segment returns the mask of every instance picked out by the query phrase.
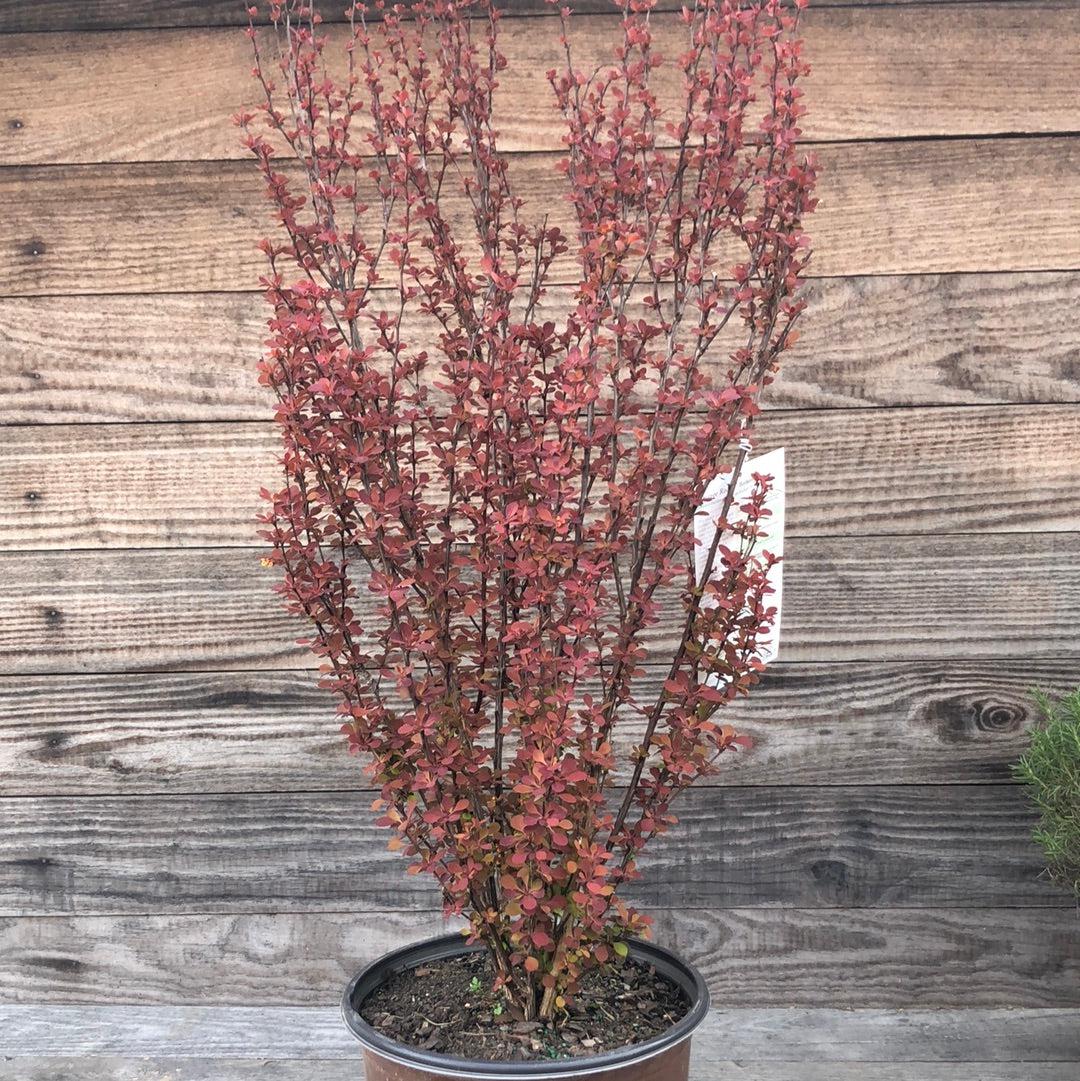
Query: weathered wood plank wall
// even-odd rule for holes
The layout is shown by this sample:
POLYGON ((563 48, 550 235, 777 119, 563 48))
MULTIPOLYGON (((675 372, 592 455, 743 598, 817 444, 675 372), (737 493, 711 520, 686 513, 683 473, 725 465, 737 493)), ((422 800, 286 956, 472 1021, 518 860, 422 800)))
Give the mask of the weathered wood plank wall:
MULTIPOLYGON (((736 719, 756 736, 757 749, 684 803, 685 825, 656 856, 638 895, 656 913, 659 935, 701 963, 720 1006, 1080 1006, 1080 924, 1071 901, 1040 878, 1027 809, 1008 772, 1034 720, 1026 689, 1063 690, 1080 682, 1080 151, 1073 100, 1080 77, 1080 13, 1075 2, 942 3, 817 5, 806 21, 814 72, 809 129, 824 167, 811 317, 762 427, 764 441, 790 448, 790 539, 783 660, 736 719)), ((255 241, 265 226, 260 189, 226 119, 250 95, 241 8, 230 0, 0 1, 0 592, 0 999, 11 1003, 328 1004, 356 964, 439 923, 433 894, 405 876, 365 817, 362 775, 340 747, 330 710, 260 567, 252 522, 258 483, 274 475, 274 440, 252 371, 262 331, 255 241)), ((541 199, 558 133, 542 104, 546 19, 540 1, 520 0, 506 30, 513 63, 503 124, 525 189, 541 199)), ((600 55, 611 15, 581 17, 585 46, 600 55)), ((658 650, 671 646, 669 621, 652 636, 658 650)))

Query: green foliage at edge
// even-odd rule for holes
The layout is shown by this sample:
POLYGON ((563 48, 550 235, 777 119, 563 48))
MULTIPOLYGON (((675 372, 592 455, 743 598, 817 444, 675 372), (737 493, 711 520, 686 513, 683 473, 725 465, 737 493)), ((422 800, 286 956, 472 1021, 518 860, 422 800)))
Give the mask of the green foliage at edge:
POLYGON ((1033 838, 1044 850, 1050 874, 1056 881, 1072 889, 1080 899, 1080 689, 1055 703, 1045 694, 1036 692, 1035 698, 1045 718, 1045 725, 1034 733, 1030 748, 1015 768, 1016 777, 1024 783, 1041 816, 1033 838))

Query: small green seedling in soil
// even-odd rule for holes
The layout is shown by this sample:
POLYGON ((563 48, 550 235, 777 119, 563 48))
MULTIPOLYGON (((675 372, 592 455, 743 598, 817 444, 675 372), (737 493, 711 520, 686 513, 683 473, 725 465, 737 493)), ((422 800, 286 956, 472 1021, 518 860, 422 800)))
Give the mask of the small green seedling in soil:
POLYGON ((474 994, 479 993, 481 990, 482 985, 479 977, 475 976, 470 980, 469 987, 469 991, 474 994))

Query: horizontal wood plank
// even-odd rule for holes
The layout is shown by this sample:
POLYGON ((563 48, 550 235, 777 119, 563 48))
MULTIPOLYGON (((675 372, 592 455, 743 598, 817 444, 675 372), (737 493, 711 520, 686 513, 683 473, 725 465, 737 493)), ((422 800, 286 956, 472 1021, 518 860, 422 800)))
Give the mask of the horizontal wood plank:
MULTIPOLYGON (((1080 306, 1080 274, 1003 274, 818 278, 807 286, 809 308, 782 374, 765 396, 765 408, 1080 402, 1080 323, 1060 319, 1060 311, 1080 306)), ((201 421, 262 419, 268 416, 268 393, 255 382, 254 367, 266 334, 266 305, 258 294, 222 294, 17 298, 0 305, 0 422, 22 424, 133 421, 201 421)), ((560 320, 571 301, 566 288, 554 290, 547 305, 551 319, 560 320)), ((423 329, 417 319, 406 322, 408 339, 417 340, 423 329)))
MULTIPOLYGON (((857 1064, 884 1060, 900 1064, 1027 1063, 1072 1063, 1079 1060, 1080 1029, 1076 1008, 1001 1009, 973 1007, 958 1009, 873 1009, 733 1007, 713 1009, 695 1038, 696 1054, 715 1062, 725 1054, 750 1063, 857 1064)), ((66 1035, 63 1057, 120 1055, 142 1057, 160 1055, 169 1060, 187 1057, 285 1062, 296 1060, 357 1062, 357 1045, 343 1025, 337 1003, 320 1006, 132 1006, 70 1005, 47 1011, 36 1005, 0 1005, 0 1054, 27 1057, 56 1055, 55 1032, 58 1025, 66 1035)))
MULTIPOLYGON (((914 8, 898 7, 810 8, 802 23, 813 70, 807 81, 806 137, 814 140, 1069 131, 1076 128, 1069 98, 1080 77, 1080 29, 1072 11, 1056 4, 1018 6, 990 3, 914 8)), ((119 34, 84 33, 23 35, 10 41, 0 57, 0 84, 9 90, 12 115, 0 129, 0 164, 227 159, 246 157, 230 116, 258 101, 261 92, 251 76, 251 47, 244 35, 230 29, 157 30, 119 34)), ((565 127, 545 74, 563 63, 555 19, 516 19, 503 25, 500 42, 508 62, 496 98, 496 118, 503 150, 561 150, 565 127)), ((656 51, 672 61, 657 71, 654 84, 662 108, 677 109, 683 91, 674 60, 685 47, 686 30, 676 14, 660 14, 652 20, 656 51)), ((578 65, 588 72, 609 61, 621 36, 617 17, 581 15, 570 24, 578 65)), ((326 54, 332 69, 343 68, 347 29, 331 29, 326 54)), ((263 54, 272 55, 274 47, 266 31, 263 54)))
MULTIPOLYGON (((789 536, 844 536, 933 533, 1080 530, 1080 405, 1009 408, 990 407, 774 413, 757 426, 758 449, 787 448, 786 529, 789 536)), ((258 490, 280 488, 280 437, 270 425, 235 423, 17 427, 3 432, 4 457, 0 462, 0 550, 249 546, 258 542, 257 516, 263 508, 258 490)))
MULTIPOLYGON (((147 28, 229 26, 235 27, 247 25, 246 5, 238 5, 229 0, 173 0, 166 6, 158 0, 86 0, 74 6, 59 0, 36 0, 31 6, 16 0, 0 0, 0 32, 25 32, 147 28)), ((497 6, 511 16, 553 13, 548 0, 498 0, 497 6)), ((870 2, 881 5, 932 4, 952 4, 957 0, 816 0, 816 8, 857 6, 870 2)), ((611 0, 578 0, 570 5, 576 13, 611 12, 611 0)), ((328 23, 341 20, 344 5, 324 2, 319 9, 328 23)), ((658 0, 657 11, 678 10, 678 0, 658 0)), ((1004 5, 1026 6, 1046 0, 997 0, 1004 5)), ((263 7, 258 21, 268 21, 263 7)), ((1058 0, 1058 4, 1067 4, 1071 0, 1058 0)), ((977 0, 958 0, 963 4, 977 0)))
MULTIPOLYGON (((18 0, 0 0, 0 32, 26 32, 187 27, 198 28, 219 26, 238 27, 248 26, 247 3, 238 5, 228 0, 173 0, 166 6, 158 0, 85 0, 76 6, 67 5, 58 0, 35 0, 34 5, 19 4, 18 0)), ((496 5, 509 17, 552 13, 548 0, 496 0, 496 5)), ((331 2, 316 5, 327 24, 344 21, 345 5, 331 2)), ((612 12, 611 0, 578 0, 572 6, 575 12, 612 12)), ((677 0, 658 0, 657 10, 674 10, 678 8, 677 0)), ((262 4, 255 20, 260 24, 269 23, 268 5, 262 4)), ((915 0, 885 0, 886 3, 907 3, 915 0)), ((838 0, 818 0, 826 6, 838 0)), ((1033 2, 1033 0, 1004 0, 1004 2, 1033 2)), ((929 0, 929 2, 951 2, 951 0, 929 0)))
MULTIPOLYGON (((373 826, 369 792, 73 798, 9 798, 3 803, 0 829, 0 915, 272 912, 426 910, 438 907, 439 898, 427 876, 405 875, 405 860, 387 850, 387 831, 373 826)), ((627 893, 642 905, 828 907, 1075 907, 1070 897, 1041 877, 1041 855, 1030 839, 1034 818, 1025 792, 1016 786, 945 786, 693 788, 678 801, 679 824, 642 862, 643 876, 627 893)))
MULTIPOLYGON (((789 1006, 784 1033, 767 1040, 770 1024, 757 1031, 762 1059, 859 1060, 882 1058, 962 1061, 978 1052, 982 1059, 1052 1060, 1078 1054, 1076 1031, 1071 1045, 1051 1024, 1024 1035, 1004 1018, 986 1029, 981 1054, 961 1026, 953 1026, 951 1039, 936 1047, 918 1021, 859 1025, 846 1045, 831 1050, 828 1027, 816 1036, 797 1022, 793 1007, 885 1007, 1080 1006, 1080 957, 1075 910, 853 910, 840 914, 830 910, 716 909, 655 912, 655 939, 693 961, 707 978, 715 1006, 789 1006)), ((437 934, 441 926, 434 914, 390 912, 373 915, 339 914, 214 916, 78 917, 0 921, 0 994, 7 1003, 46 1003, 72 1014, 62 1004, 90 998, 106 1004, 131 1003, 137 1007, 260 1003, 273 1006, 334 1004, 351 973, 389 947, 437 934)), ((143 1050, 137 1031, 117 1032, 98 1052, 243 1055, 256 1049, 211 1026, 202 1049, 166 1040, 161 1047, 143 1050)), ((304 1032, 271 1037, 263 1047, 267 1055, 334 1054, 336 1039, 303 1046, 304 1032)), ((755 1036, 752 1021, 729 1034, 731 1057, 746 1055, 755 1036)), ((0 1033, 0 1053, 11 1053, 11 1022, 0 1033)), ((76 1027, 64 1049, 79 1054, 82 1035, 76 1027)), ((36 1047, 27 1031, 21 1039, 24 1055, 36 1047)), ((0 1020, 15 1013, 11 1005, 0 1007, 0 1020)))
MULTIPOLYGON (((1080 138, 1042 138, 850 144, 820 147, 821 201, 813 219, 814 273, 824 276, 969 271, 1080 270, 1080 138)), ((253 289, 266 268, 256 242, 268 228, 265 201, 255 169, 246 163, 195 163, 11 168, 0 172, 0 296, 253 289)), ((552 194, 559 189, 551 154, 531 154, 511 159, 512 180, 526 204, 526 220, 549 212, 551 223, 569 229, 569 206, 552 194)), ((567 255, 555 268, 553 281, 573 281, 573 260, 567 255)), ((447 204, 466 241, 465 208, 458 198, 447 204)))
MULTIPOLYGON (((876 661, 1077 657, 1075 630, 1080 623, 1080 534, 1016 534, 939 537, 793 538, 785 552, 785 598, 780 657, 786 661, 876 661)), ((295 668, 315 663, 295 641, 307 628, 281 611, 272 587, 276 573, 260 567, 258 550, 199 550, 0 554, 0 574, 7 587, 0 596, 0 674, 180 669, 295 668)), ((644 640, 653 661, 662 660, 675 648, 677 607, 668 597, 660 619, 644 640)), ((357 604, 361 620, 371 602, 366 595, 357 604)))
MULTIPOLYGON (((230 672, 8 677, 0 680, 0 795, 75 795, 342 790, 361 783, 358 762, 347 754, 335 721, 331 695, 318 689, 314 672, 230 672)), ((1080 661, 1009 663, 827 664, 773 666, 753 695, 725 709, 725 720, 753 738, 753 749, 728 756, 720 773, 707 782, 719 785, 862 784, 1010 782, 1011 770, 1039 719, 1029 692, 1033 684, 1056 696, 1080 684, 1080 661)), ((620 757, 641 734, 637 723, 616 729, 620 757)), ((660 676, 654 671, 641 680, 641 696, 655 695, 660 676)))

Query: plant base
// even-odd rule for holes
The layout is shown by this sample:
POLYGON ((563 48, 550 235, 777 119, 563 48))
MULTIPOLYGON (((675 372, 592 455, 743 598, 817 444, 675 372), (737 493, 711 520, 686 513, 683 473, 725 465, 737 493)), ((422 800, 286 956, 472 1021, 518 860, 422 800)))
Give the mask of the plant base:
POLYGON ((365 1081, 509 1081, 526 1078, 575 1081, 686 1081, 689 1076, 690 1038, 708 1010, 708 993, 700 974, 672 954, 652 944, 638 941, 630 942, 630 957, 652 968, 681 987, 690 1004, 685 1016, 664 1033, 644 1042, 593 1055, 547 1061, 512 1062, 455 1058, 396 1041, 367 1024, 357 1009, 371 993, 398 972, 483 949, 479 946, 466 947, 459 935, 447 935, 398 950, 364 969, 349 983, 342 1002, 345 1022, 364 1047, 365 1081))

